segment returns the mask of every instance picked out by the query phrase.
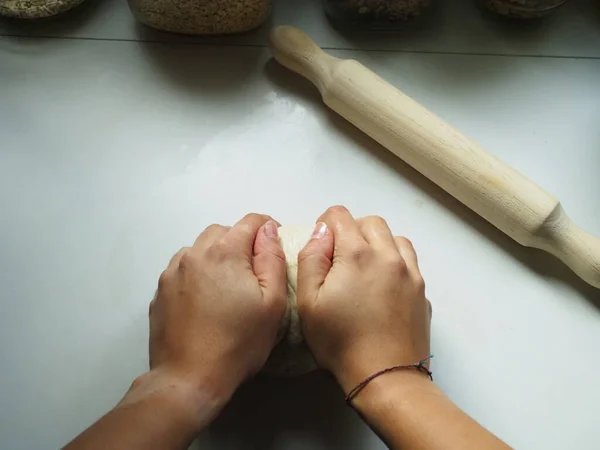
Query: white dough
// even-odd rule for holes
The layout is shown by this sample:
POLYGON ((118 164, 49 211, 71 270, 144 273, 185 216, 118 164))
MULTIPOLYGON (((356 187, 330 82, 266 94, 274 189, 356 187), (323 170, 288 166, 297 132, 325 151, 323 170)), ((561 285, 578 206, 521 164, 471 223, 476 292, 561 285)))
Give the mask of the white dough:
POLYGON ((300 321, 297 311, 297 282, 298 254, 308 241, 315 226, 288 226, 279 228, 279 241, 285 254, 287 266, 287 306, 285 315, 282 322, 279 336, 280 340, 271 354, 263 370, 267 374, 288 376, 302 374, 316 369, 316 364, 303 338, 300 321))

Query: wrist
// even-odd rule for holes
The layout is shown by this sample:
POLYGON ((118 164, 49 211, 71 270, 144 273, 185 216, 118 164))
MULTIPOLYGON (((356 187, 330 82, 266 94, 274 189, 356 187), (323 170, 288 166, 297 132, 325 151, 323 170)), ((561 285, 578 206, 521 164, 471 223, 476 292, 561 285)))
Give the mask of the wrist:
MULTIPOLYGON (((381 355, 368 349, 359 351, 355 349, 354 351, 338 359, 337 363, 329 369, 335 377, 338 383, 346 395, 353 389, 365 380, 378 373, 394 367, 416 365, 423 360, 423 367, 428 370, 430 356, 426 357, 422 356, 407 355, 397 352, 392 355, 381 355)), ((409 372, 420 371, 416 368, 412 368, 406 367, 391 371, 380 375, 376 377, 380 383, 383 376, 384 381, 390 373, 409 372)), ((425 349, 427 351, 420 354, 426 356, 429 349, 425 349)), ((426 375, 425 371, 420 374, 426 375)))
POLYGON ((222 389, 211 383, 200 383, 187 377, 168 370, 155 368, 136 378, 133 382, 131 387, 119 405, 119 407, 127 407, 133 404, 160 404, 160 411, 164 412, 166 420, 176 421, 182 428, 194 434, 214 420, 231 397, 233 391, 222 389))
POLYGON ((352 406, 360 412, 365 413, 381 411, 392 407, 397 410, 405 409, 410 412, 417 408, 420 403, 431 397, 443 395, 437 387, 426 374, 415 369, 401 369, 380 375, 369 382, 352 400, 352 406))

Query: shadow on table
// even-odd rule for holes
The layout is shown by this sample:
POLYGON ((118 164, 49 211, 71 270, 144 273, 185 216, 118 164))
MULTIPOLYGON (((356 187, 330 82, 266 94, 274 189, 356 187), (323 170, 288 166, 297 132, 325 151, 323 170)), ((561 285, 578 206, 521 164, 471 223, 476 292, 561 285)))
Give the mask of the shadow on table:
MULTIPOLYGON (((440 205, 450 211, 476 232, 484 236, 499 248, 513 256, 516 261, 546 278, 553 279, 569 285, 576 290, 593 305, 600 309, 600 291, 585 282, 572 272, 569 268, 556 258, 548 253, 537 249, 523 247, 472 211, 368 136, 336 113, 322 105, 326 117, 331 126, 339 130, 376 158, 393 169, 401 176, 417 187, 440 205)), ((320 96, 316 88, 306 80, 284 68, 271 58, 265 67, 265 74, 273 84, 295 96, 304 98, 312 102, 322 103, 320 96)))
MULTIPOLYGON (((372 433, 362 422, 354 411, 345 404, 343 396, 333 379, 324 372, 316 372, 299 377, 284 378, 261 376, 241 387, 231 402, 210 428, 199 437, 193 449, 218 448, 222 450, 235 449, 255 449, 266 450, 284 448, 290 440, 303 444, 303 448, 318 449, 342 449, 347 450, 365 448, 361 439, 368 433, 372 433)), ((381 442, 381 449, 387 448, 381 442)))
POLYGON ((191 95, 200 94, 204 97, 210 97, 227 103, 227 97, 241 93, 247 88, 246 80, 254 75, 257 66, 265 50, 259 47, 251 47, 243 50, 205 45, 162 43, 137 43, 146 59, 157 69, 154 73, 164 78, 167 83, 191 95))

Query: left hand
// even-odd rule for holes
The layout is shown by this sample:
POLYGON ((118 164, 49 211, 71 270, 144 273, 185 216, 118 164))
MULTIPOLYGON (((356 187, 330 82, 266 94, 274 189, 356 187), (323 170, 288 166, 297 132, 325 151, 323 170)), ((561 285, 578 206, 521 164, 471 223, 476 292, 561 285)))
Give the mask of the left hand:
POLYGON ((266 215, 249 214, 232 227, 211 225, 196 240, 192 247, 184 248, 175 255, 160 278, 158 291, 150 306, 150 372, 166 373, 227 400, 245 379, 257 373, 265 363, 275 343, 280 324, 286 308, 286 271, 285 256, 278 242, 276 222, 266 215))
POLYGON ((231 228, 212 224, 199 236, 192 247, 183 249, 176 254, 160 277, 158 291, 150 306, 150 371, 137 378, 119 404, 65 447, 70 450, 117 449, 187 449, 199 431, 214 419, 239 385, 263 366, 274 345, 279 327, 286 308, 286 270, 285 257, 277 239, 277 223, 266 215, 249 214, 231 228))

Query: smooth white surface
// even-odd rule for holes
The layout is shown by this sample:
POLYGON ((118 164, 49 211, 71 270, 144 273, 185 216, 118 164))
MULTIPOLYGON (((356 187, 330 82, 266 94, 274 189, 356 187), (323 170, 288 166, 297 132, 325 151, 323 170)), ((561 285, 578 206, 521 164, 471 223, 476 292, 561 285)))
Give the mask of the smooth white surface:
MULTIPOLYGON (((600 291, 590 288, 549 255, 520 247, 324 107, 312 85, 273 63, 264 48, 224 47, 0 37, 0 210, 0 285, 3 293, 0 320, 0 449, 58 448, 116 403, 135 376, 147 369, 147 308, 159 274, 174 251, 189 243, 210 222, 231 223, 249 211, 268 212, 284 224, 312 222, 329 204, 345 203, 355 215, 384 215, 396 233, 410 237, 417 248, 434 310, 433 341, 435 381, 464 409, 516 448, 595 449, 599 446, 600 391, 596 375, 600 369, 600 291)), ((600 60, 338 51, 333 55, 358 59, 559 197, 572 218, 589 231, 600 236, 599 117, 600 60)), ((200 440, 209 449, 384 449, 384 445, 343 403, 341 395, 326 377, 313 376, 299 380, 260 380, 247 385, 222 417, 200 440)))

